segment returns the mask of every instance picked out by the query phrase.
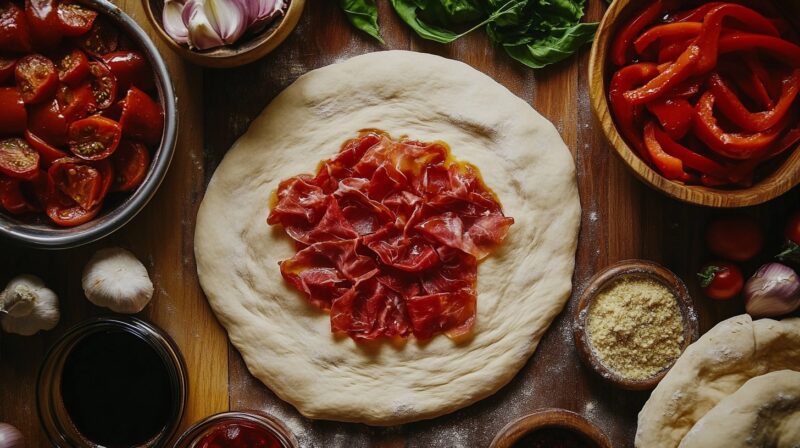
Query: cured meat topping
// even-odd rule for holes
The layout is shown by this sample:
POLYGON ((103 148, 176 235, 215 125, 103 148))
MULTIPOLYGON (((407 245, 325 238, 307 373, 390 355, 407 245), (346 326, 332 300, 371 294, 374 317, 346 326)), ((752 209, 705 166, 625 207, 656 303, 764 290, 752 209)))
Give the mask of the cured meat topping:
POLYGON ((271 225, 279 224, 296 243, 299 251, 291 258, 280 262, 281 273, 286 281, 305 295, 314 306, 331 311, 331 331, 360 340, 413 336, 424 341, 441 332, 452 338, 469 333, 475 321, 477 264, 504 240, 514 219, 504 216, 498 198, 483 184, 477 167, 452 159, 448 146, 441 142, 428 143, 404 139, 394 141, 384 133, 369 131, 345 143, 335 158, 322 162, 315 175, 299 175, 280 182, 267 222, 271 225))

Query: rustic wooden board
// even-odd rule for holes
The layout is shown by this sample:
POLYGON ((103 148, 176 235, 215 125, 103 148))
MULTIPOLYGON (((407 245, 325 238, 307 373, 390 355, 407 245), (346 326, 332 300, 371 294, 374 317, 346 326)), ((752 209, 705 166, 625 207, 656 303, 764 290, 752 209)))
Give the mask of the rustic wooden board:
MULTIPOLYGON (((81 249, 57 253, 29 251, 0 244, 0 284, 21 271, 41 275, 62 297, 63 321, 54 331, 34 337, 3 337, 0 347, 0 421, 8 421, 23 429, 32 447, 46 446, 37 422, 34 397, 35 375, 45 350, 69 325, 102 311, 85 301, 80 290, 80 269, 95 248, 116 244, 130 248, 144 260, 153 275, 158 295, 142 315, 168 331, 182 348, 189 365, 191 388, 185 426, 203 416, 224 409, 261 409, 284 419, 305 447, 323 448, 352 447, 485 447, 503 425, 538 408, 559 407, 576 411, 597 424, 619 448, 632 446, 637 414, 649 394, 628 392, 612 388, 580 365, 573 343, 569 317, 578 296, 593 273, 611 263, 625 258, 648 258, 664 264, 688 281, 700 313, 702 332, 724 318, 744 312, 741 302, 713 303, 700 295, 691 277, 705 257, 701 230, 714 211, 678 203, 648 189, 634 178, 610 150, 590 109, 587 82, 588 48, 561 64, 534 72, 519 65, 494 48, 480 32, 446 47, 420 40, 380 1, 385 48, 350 28, 333 0, 310 0, 297 31, 271 55, 249 66, 226 70, 201 70, 182 63, 163 46, 180 100, 181 139, 170 173, 155 199, 139 217, 107 241, 81 249), (304 72, 350 57, 384 48, 430 52, 463 61, 493 77, 553 121, 576 158, 583 213, 573 298, 540 343, 539 349, 515 379, 494 396, 445 417, 396 427, 380 428, 305 419, 248 373, 237 351, 225 343, 224 334, 210 312, 197 283, 192 246, 195 212, 209 178, 229 147, 272 98, 304 72)), ((777 228, 800 199, 798 189, 766 205, 745 210, 761 217, 770 232, 769 243, 774 249, 780 242, 777 228)), ((122 0, 119 4, 145 26, 144 17, 136 0, 122 0)), ((605 7, 602 0, 590 0, 589 20, 599 20, 605 7)))

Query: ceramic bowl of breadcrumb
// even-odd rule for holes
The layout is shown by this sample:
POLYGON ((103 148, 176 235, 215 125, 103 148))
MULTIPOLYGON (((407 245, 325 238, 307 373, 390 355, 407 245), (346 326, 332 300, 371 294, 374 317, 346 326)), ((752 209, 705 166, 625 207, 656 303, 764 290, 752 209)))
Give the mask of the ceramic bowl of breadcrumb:
POLYGON ((698 319, 691 298, 683 281, 667 268, 653 262, 642 260, 626 260, 607 267, 593 277, 581 295, 574 316, 574 336, 579 355, 585 364, 606 380, 621 388, 629 390, 648 390, 654 388, 689 344, 697 340, 699 333, 698 319))

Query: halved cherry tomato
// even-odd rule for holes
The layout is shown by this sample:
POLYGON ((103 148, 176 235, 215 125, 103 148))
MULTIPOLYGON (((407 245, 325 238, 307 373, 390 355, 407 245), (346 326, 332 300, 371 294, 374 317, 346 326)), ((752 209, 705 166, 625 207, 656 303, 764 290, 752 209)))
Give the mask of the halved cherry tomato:
POLYGON ((52 199, 46 206, 46 212, 51 221, 60 226, 65 227, 74 227, 85 223, 93 219, 99 212, 101 207, 99 206, 89 210, 84 209, 79 204, 71 203, 71 199, 62 194, 57 194, 58 199, 52 199))
POLYGON ((117 80, 117 87, 119 91, 126 91, 132 86, 147 91, 153 88, 154 84, 154 80, 153 73, 147 61, 138 52, 130 51, 117 51, 105 55, 102 59, 105 64, 117 80))
POLYGON ((55 0, 25 0, 25 9, 26 17, 30 26, 30 30, 32 42, 36 48, 44 50, 52 48, 58 45, 63 35, 61 29, 57 11, 57 6, 55 0))
POLYGON ((15 77, 23 99, 26 104, 33 104, 42 102, 52 98, 58 85, 58 79, 55 67, 52 61, 43 56, 37 54, 33 54, 22 58, 18 61, 15 70, 15 77))
POLYGON ((69 127, 69 142, 70 150, 78 157, 85 160, 100 160, 109 157, 116 149, 121 138, 122 130, 119 123, 107 118, 100 116, 93 116, 73 122, 69 127))
POLYGON ((114 168, 109 158, 92 162, 92 166, 96 168, 100 172, 102 181, 100 191, 99 201, 102 202, 110 191, 114 178, 114 168))
POLYGON ((17 88, 13 87, 4 87, 0 89, 0 135, 19 134, 25 130, 27 123, 27 114, 22 97, 17 88))
POLYGON ((39 153, 42 165, 45 167, 49 167, 54 161, 69 156, 66 153, 52 146, 32 133, 28 130, 25 130, 25 138, 30 145, 39 153))
POLYGON ((0 83, 4 82, 11 78, 14 74, 17 59, 12 57, 0 56, 0 83))
POLYGON ((140 140, 150 145, 155 145, 161 140, 164 123, 163 114, 160 107, 145 93, 135 87, 131 87, 125 97, 122 114, 120 120, 120 124, 126 136, 140 140))
POLYGON ((117 84, 116 79, 110 71, 104 64, 97 62, 91 62, 89 66, 92 77, 91 81, 96 103, 99 109, 105 109, 111 106, 116 99, 117 93, 117 84))
POLYGON ((115 26, 106 19, 101 16, 95 19, 90 30, 80 37, 79 45, 86 52, 94 56, 99 57, 117 50, 119 42, 119 32, 115 26))
POLYGON ((82 160, 68 157, 56 160, 48 170, 48 174, 53 181, 55 186, 62 192, 83 208, 89 210, 100 204, 101 199, 101 188, 102 180, 100 172, 96 169, 82 160))
POLYGON ((111 191, 128 191, 134 189, 143 181, 150 163, 150 157, 147 148, 142 144, 138 142, 127 140, 123 140, 120 144, 117 150, 111 158, 114 168, 114 181, 111 187, 111 191))
POLYGON ((18 179, 13 179, 0 175, 0 207, 12 214, 17 215, 37 211, 35 205, 29 202, 23 193, 21 187, 21 183, 18 179))
POLYGON ((0 3, 0 51, 5 52, 24 53, 31 50, 30 29, 23 10, 13 2, 5 0, 0 3))
POLYGON ((719 217, 713 220, 709 225, 706 232, 706 240, 709 250, 714 254, 729 260, 742 262, 750 260, 758 254, 763 247, 764 237, 762 229, 758 222, 749 215, 738 214, 719 217))
POLYGON ((37 105, 29 109, 28 118, 28 129, 33 133, 41 138, 53 146, 61 146, 66 144, 68 122, 62 113, 59 105, 56 99, 51 100, 53 101, 37 105))
POLYGON ((25 180, 31 180, 36 177, 39 171, 38 169, 40 156, 26 141, 20 138, 11 138, 0 141, 0 173, 16 179, 25 180))
POLYGON ((65 55, 59 60, 57 65, 58 77, 61 82, 71 85, 76 85, 85 79, 89 74, 89 61, 85 54, 80 49, 74 49, 65 55))
POLYGON ((744 282, 743 276, 741 271, 736 265, 726 262, 713 262, 704 266, 698 274, 701 286, 706 296, 716 300, 727 300, 732 298, 739 294, 743 288, 744 282))
POLYGON ((58 5, 58 16, 62 33, 67 36, 73 37, 80 36, 88 32, 92 27, 98 13, 85 7, 80 4, 69 1, 65 1, 58 5))
POLYGON ((56 95, 57 100, 62 113, 69 123, 87 116, 93 113, 97 110, 94 93, 90 83, 86 82, 76 87, 72 87, 65 85, 61 85, 56 95))

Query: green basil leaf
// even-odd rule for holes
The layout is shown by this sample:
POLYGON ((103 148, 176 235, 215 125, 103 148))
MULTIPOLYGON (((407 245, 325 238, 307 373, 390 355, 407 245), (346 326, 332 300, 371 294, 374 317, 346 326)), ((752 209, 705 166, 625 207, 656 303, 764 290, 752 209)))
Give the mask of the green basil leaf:
POLYGON ((424 13, 424 8, 428 8, 431 3, 439 0, 390 0, 393 7, 402 20, 408 24, 419 36, 425 39, 441 43, 449 43, 485 25, 494 21, 507 14, 511 14, 514 5, 524 0, 509 0, 490 14, 482 21, 471 28, 461 33, 457 33, 453 31, 430 23, 421 17, 424 13))
POLYGON ((550 34, 522 45, 502 45, 509 56, 529 67, 536 69, 561 61, 575 53, 581 46, 592 41, 598 25, 597 23, 580 23, 567 28, 553 29, 550 34))
POLYGON ((443 26, 463 24, 477 21, 485 17, 485 13, 477 0, 428 0, 416 2, 421 11, 420 16, 425 20, 434 24, 443 26))
POLYGON ((381 36, 378 21, 378 9, 375 0, 340 0, 340 5, 349 21, 353 25, 358 29, 377 39, 381 44, 385 44, 381 36))

